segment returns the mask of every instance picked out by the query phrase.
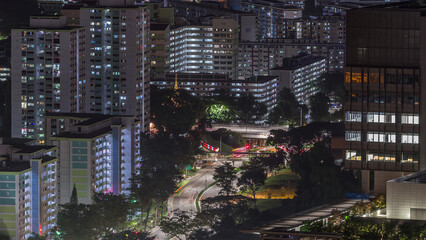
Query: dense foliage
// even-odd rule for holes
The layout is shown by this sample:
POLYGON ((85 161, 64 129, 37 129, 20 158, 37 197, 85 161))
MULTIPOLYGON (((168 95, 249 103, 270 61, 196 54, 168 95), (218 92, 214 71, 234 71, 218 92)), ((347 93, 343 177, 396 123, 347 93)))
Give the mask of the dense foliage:
POLYGON ((277 101, 278 101, 277 105, 272 111, 269 115, 268 122, 271 124, 288 125, 292 126, 299 125, 301 120, 303 122, 305 121, 305 117, 308 111, 307 107, 304 105, 299 103, 291 90, 287 88, 284 88, 279 92, 277 101), (302 112, 302 118, 300 115, 302 112))

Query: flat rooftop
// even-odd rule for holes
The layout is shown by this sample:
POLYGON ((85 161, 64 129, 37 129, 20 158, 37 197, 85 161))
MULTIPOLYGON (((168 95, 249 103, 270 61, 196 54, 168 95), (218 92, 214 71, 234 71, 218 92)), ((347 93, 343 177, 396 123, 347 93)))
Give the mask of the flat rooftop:
POLYGON ((417 183, 426 184, 426 170, 422 171, 420 171, 409 175, 398 178, 388 181, 389 182, 409 183, 417 183))

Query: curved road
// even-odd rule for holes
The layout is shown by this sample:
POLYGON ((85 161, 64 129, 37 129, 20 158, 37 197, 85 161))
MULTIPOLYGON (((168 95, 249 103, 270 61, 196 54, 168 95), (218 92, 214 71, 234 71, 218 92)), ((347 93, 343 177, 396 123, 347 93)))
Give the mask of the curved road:
MULTIPOLYGON (((169 215, 173 217, 173 211, 178 209, 184 211, 197 211, 195 203, 198 194, 210 184, 214 182, 213 175, 214 169, 218 166, 217 161, 211 165, 208 165, 200 169, 194 176, 190 177, 188 182, 179 193, 176 194, 171 197, 168 202, 169 215)), ((157 227, 153 229, 152 233, 155 237, 155 240, 160 240, 167 239, 167 236, 157 227)), ((219 190, 215 193, 212 192, 213 195, 218 195, 219 190)))

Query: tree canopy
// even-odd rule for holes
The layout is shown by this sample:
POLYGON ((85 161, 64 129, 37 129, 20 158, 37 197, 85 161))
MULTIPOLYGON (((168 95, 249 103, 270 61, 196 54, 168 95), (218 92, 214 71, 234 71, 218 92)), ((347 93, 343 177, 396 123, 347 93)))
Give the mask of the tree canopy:
POLYGON ((302 122, 306 121, 305 120, 305 116, 308 111, 306 106, 299 103, 295 96, 289 88, 283 88, 278 95, 278 102, 276 107, 272 111, 269 115, 268 121, 270 124, 289 125, 293 126, 300 124, 300 113, 302 110, 302 122))
POLYGON ((329 99, 324 93, 320 92, 319 92, 314 95, 313 95, 309 98, 310 108, 310 112, 311 120, 314 121, 321 122, 325 122, 329 120, 329 99))
POLYGON ((171 89, 159 89, 155 87, 151 87, 151 121, 153 122, 157 129, 166 130, 168 133, 177 135, 187 133, 196 122, 197 118, 199 120, 205 116, 205 107, 204 102, 193 96, 188 92, 181 89, 177 90, 171 89))

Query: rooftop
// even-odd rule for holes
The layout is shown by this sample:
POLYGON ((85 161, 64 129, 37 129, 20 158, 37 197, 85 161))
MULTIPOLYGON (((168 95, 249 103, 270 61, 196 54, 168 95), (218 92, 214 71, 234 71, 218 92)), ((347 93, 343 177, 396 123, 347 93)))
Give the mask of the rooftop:
POLYGON ((7 160, 3 160, 1 161, 0 162, 0 172, 20 172, 30 168, 31 166, 29 161, 15 161, 7 160))
POLYGON ((398 178, 388 181, 389 182, 409 183, 418 183, 425 184, 426 182, 426 170, 422 171, 420 171, 409 175, 398 178))
POLYGON ((169 25, 170 24, 160 23, 151 23, 150 26, 150 30, 153 31, 164 31, 169 25))
POLYGON ((52 136, 52 139, 71 138, 78 139, 90 139, 106 134, 111 133, 112 131, 111 127, 107 127, 85 134, 87 133, 78 133, 64 132, 57 135, 52 136))
POLYGON ((42 146, 44 145, 30 146, 25 145, 19 146, 19 145, 15 147, 21 149, 14 153, 21 154, 30 154, 35 153, 41 151, 48 151, 53 149, 57 147, 55 146, 42 146))
POLYGON ((283 61, 283 66, 274 68, 271 70, 294 70, 314 63, 323 60, 327 58, 325 57, 317 56, 313 56, 306 53, 302 53, 298 55, 290 58, 284 58, 283 61))

